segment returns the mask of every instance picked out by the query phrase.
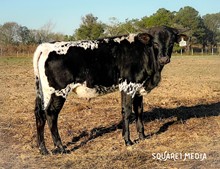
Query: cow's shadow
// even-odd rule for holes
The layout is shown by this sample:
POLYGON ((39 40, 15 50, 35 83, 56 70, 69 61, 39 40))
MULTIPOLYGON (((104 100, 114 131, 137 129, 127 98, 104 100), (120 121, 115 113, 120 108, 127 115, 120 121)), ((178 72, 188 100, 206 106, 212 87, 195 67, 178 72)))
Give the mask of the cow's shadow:
MULTIPOLYGON (((143 115, 143 122, 145 123, 153 121, 157 119, 165 119, 175 117, 177 117, 177 119, 178 120, 165 123, 156 133, 152 133, 145 137, 148 137, 155 134, 160 134, 168 130, 168 127, 174 123, 175 122, 182 122, 184 125, 186 121, 187 120, 191 118, 198 118, 214 116, 218 116, 220 113, 220 102, 208 105, 200 105, 189 107, 185 107, 183 106, 173 109, 156 108, 149 112, 144 112, 143 115)), ((107 133, 109 133, 118 129, 122 129, 122 120, 119 124, 115 124, 109 127, 105 128, 106 127, 101 127, 95 128, 91 130, 90 134, 87 133, 89 132, 84 131, 78 136, 77 137, 73 137, 72 142, 68 142, 65 146, 65 148, 68 148, 68 146, 75 144, 82 138, 86 136, 88 137, 86 140, 81 142, 81 143, 70 150, 66 151, 70 153, 75 150, 78 149, 89 141, 93 139, 97 138, 107 133)), ((135 117, 133 113, 132 112, 132 116, 130 122, 131 123, 135 122, 135 117)))

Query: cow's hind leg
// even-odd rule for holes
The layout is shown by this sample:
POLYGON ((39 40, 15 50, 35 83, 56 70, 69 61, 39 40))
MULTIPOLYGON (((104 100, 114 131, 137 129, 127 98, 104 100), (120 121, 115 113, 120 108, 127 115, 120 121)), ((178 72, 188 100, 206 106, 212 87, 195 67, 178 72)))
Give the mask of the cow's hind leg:
POLYGON ((39 149, 41 154, 43 155, 48 154, 48 152, 45 145, 44 136, 44 130, 46 119, 45 111, 43 109, 42 111, 41 99, 38 95, 35 102, 36 103, 35 108, 36 125, 37 129, 37 145, 39 149))
POLYGON ((130 117, 132 112, 132 100, 133 100, 131 96, 126 93, 122 91, 121 94, 121 104, 122 108, 123 124, 123 130, 122 135, 124 138, 126 146, 127 145, 133 145, 132 141, 130 139, 129 122, 130 117))
POLYGON ((54 93, 53 95, 52 93, 50 102, 46 111, 46 116, 48 124, 49 127, 51 132, 54 144, 54 146, 57 148, 52 152, 55 153, 65 153, 65 150, 62 144, 60 136, 58 130, 58 125, 57 127, 58 121, 58 115, 64 104, 65 100, 66 99, 60 96, 56 96, 54 93))
POLYGON ((135 95, 133 102, 133 109, 135 113, 136 117, 136 119, 137 131, 139 135, 139 139, 142 140, 145 138, 144 132, 144 128, 142 120, 143 108, 143 96, 135 95))

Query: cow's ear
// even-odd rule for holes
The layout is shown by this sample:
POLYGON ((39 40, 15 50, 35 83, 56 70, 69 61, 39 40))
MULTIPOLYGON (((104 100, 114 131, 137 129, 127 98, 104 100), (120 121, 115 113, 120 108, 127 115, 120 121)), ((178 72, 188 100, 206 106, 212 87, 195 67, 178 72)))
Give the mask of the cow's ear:
POLYGON ((188 37, 187 36, 183 34, 179 34, 178 36, 177 34, 176 43, 178 43, 183 39, 185 41, 189 40, 188 39, 188 37))
POLYGON ((139 35, 138 33, 138 38, 142 43, 146 44, 150 44, 152 40, 152 36, 146 33, 140 33, 139 35))

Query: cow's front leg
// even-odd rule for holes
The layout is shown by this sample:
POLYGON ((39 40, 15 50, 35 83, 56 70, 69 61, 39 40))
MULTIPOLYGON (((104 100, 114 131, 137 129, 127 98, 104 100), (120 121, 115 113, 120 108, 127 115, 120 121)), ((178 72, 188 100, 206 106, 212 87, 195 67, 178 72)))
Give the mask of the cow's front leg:
POLYGON ((144 128, 142 120, 143 108, 143 96, 135 95, 133 102, 133 109, 135 113, 136 117, 136 119, 137 131, 139 135, 139 139, 142 140, 145 138, 144 132, 144 128))
POLYGON ((121 94, 121 102, 122 110, 123 124, 123 128, 122 135, 124 138, 126 146, 127 145, 133 145, 132 141, 130 139, 129 125, 129 121, 132 111, 132 100, 133 102, 132 96, 128 95, 126 95, 128 94, 122 91, 121 94))
POLYGON ((50 103, 46 112, 46 116, 48 124, 49 127, 51 132, 54 144, 54 146, 57 148, 52 152, 55 153, 65 153, 65 150, 62 144, 60 136, 58 130, 57 123, 58 119, 58 115, 64 104, 65 100, 64 98, 60 96, 55 96, 54 93, 51 97, 51 99, 50 103))

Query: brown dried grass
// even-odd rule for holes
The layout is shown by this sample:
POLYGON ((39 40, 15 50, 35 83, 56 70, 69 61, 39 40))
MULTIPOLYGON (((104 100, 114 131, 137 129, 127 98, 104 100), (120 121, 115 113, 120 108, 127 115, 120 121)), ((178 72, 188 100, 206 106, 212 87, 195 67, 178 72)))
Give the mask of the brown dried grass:
MULTIPOLYGON (((218 168, 220 163, 219 143, 220 135, 220 74, 219 72, 220 60, 219 56, 174 56, 171 63, 164 68, 160 85, 144 98, 144 118, 145 134, 152 137, 143 141, 138 142, 131 147, 125 147, 121 134, 120 94, 115 93, 104 96, 91 101, 90 103, 71 94, 68 98, 59 116, 59 129, 62 140, 70 154, 62 155, 57 155, 41 156, 36 146, 36 133, 34 111, 35 90, 33 71, 31 58, 17 58, 1 57, 0 60, 0 108, 0 167, 5 168, 218 168), (187 159, 186 161, 169 159, 166 161, 157 160, 152 158, 152 153, 163 153, 166 151, 170 153, 206 153, 207 157, 204 161, 187 159)), ((45 136, 47 148, 52 151, 53 147, 51 135, 47 126, 45 136)), ((132 116, 130 127, 132 141, 137 139, 136 125, 132 116)))
POLYGON ((3 57, 7 56, 14 57, 14 56, 19 57, 27 57, 31 56, 32 57, 37 47, 37 45, 27 45, 13 46, 10 45, 6 46, 0 46, 0 57, 5 56, 3 57))

